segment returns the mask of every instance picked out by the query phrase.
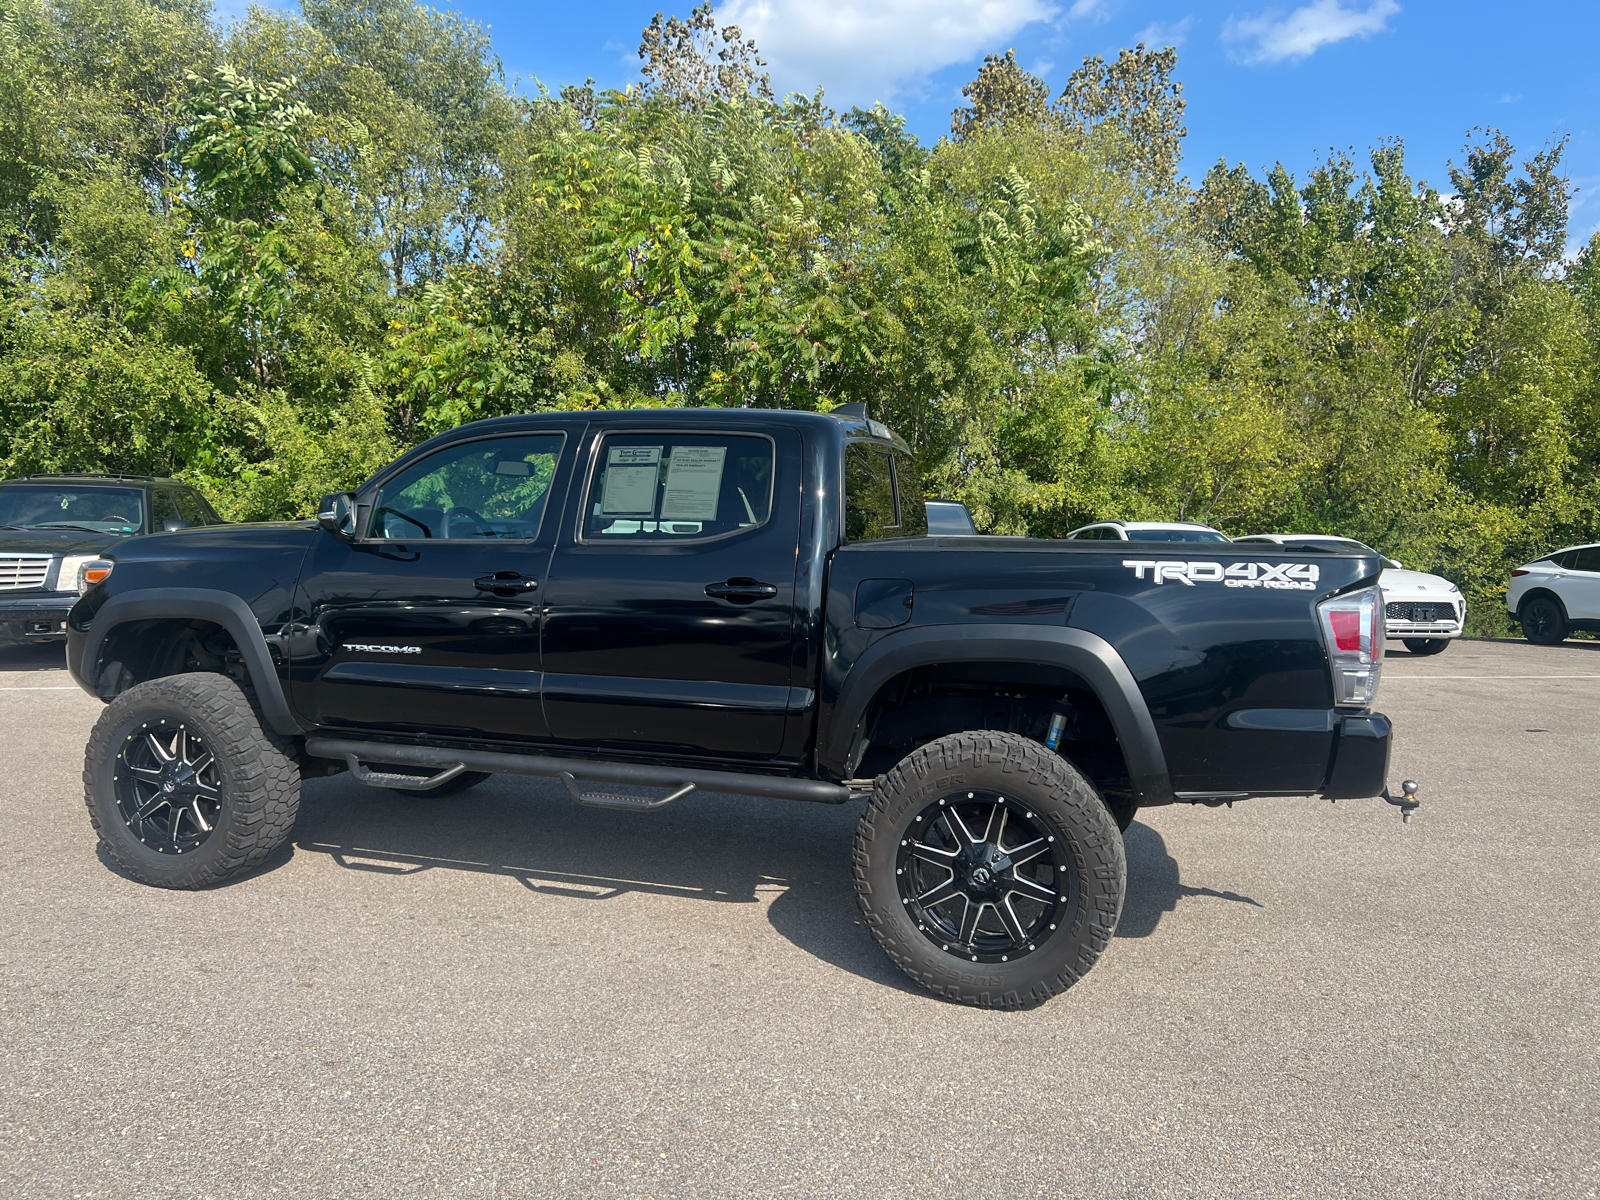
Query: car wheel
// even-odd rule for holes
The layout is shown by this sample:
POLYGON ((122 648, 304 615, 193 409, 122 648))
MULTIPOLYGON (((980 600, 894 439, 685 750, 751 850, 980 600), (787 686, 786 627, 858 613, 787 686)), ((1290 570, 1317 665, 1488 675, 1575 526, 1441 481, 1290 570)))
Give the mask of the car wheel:
POLYGON ((1519 614, 1519 619, 1525 639, 1543 645, 1555 645, 1565 640, 1569 632, 1564 611, 1556 601, 1547 597, 1536 597, 1524 603, 1519 614))
POLYGON ((1408 651, 1414 655, 1425 656, 1430 656, 1442 653, 1450 644, 1451 639, 1441 638, 1405 638, 1403 642, 1408 651))
POLYGON ((296 819, 300 797, 299 766, 286 741, 264 725, 250 697, 235 681, 222 675, 196 673, 166 677, 134 686, 113 699, 96 723, 87 745, 84 773, 85 797, 92 823, 107 854, 134 880, 157 887, 192 889, 218 884, 257 867, 287 839, 296 819))
POLYGON ((922 987, 953 1000, 985 1008, 1024 1008, 1043 1002, 1079 981, 1108 946, 1120 916, 1127 876, 1124 846, 1112 815, 1092 784, 1063 758, 1016 734, 968 731, 945 737, 916 750, 880 779, 858 826, 853 853, 856 891, 869 928, 890 959, 922 987))

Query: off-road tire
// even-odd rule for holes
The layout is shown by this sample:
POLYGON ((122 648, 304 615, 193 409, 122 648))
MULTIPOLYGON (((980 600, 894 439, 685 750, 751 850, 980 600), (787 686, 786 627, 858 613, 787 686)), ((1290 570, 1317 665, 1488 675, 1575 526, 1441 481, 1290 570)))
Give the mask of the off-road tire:
POLYGON ((1439 654, 1448 648, 1452 639, 1444 638, 1406 638, 1402 641, 1408 651, 1414 655, 1423 656, 1431 656, 1439 654))
MULTIPOLYGON (((479 772, 464 772, 442 784, 426 789, 386 788, 391 794, 415 799, 446 798, 458 795, 492 778, 491 773, 479 772)), ((400 774, 415 774, 425 777, 439 772, 435 768, 419 768, 372 763, 367 765, 378 771, 400 774)))
POLYGON ((294 826, 300 799, 300 774, 291 745, 264 723, 251 695, 230 677, 209 673, 189 673, 161 678, 134 686, 111 701, 95 725, 87 744, 83 780, 90 819, 108 856, 132 878, 147 885, 176 889, 197 889, 219 884, 256 868, 285 842, 294 826), (189 853, 161 854, 139 840, 119 807, 115 786, 119 756, 129 737, 142 727, 157 726, 164 720, 194 728, 215 758, 221 805, 212 832, 189 853))
POLYGON ((892 961, 917 983, 942 997, 978 1007, 1015 1009, 1034 1006, 1069 988, 1091 969, 1110 942, 1120 917, 1127 873, 1123 841, 1111 813, 1091 783, 1062 757, 1019 735, 997 732, 966 732, 943 737, 911 753, 878 781, 857 828, 853 856, 856 892, 869 929, 892 961), (916 817, 947 796, 964 796, 971 790, 998 793, 1022 802, 1041 828, 1053 830, 1071 871, 1060 926, 1039 939, 1036 950, 1009 962, 977 962, 943 950, 919 929, 897 884, 897 857, 916 817))
POLYGON ((1558 602, 1546 596, 1536 596, 1523 604, 1519 612, 1519 621, 1524 636, 1528 641, 1542 645, 1557 645, 1564 641, 1570 632, 1565 613, 1558 602))

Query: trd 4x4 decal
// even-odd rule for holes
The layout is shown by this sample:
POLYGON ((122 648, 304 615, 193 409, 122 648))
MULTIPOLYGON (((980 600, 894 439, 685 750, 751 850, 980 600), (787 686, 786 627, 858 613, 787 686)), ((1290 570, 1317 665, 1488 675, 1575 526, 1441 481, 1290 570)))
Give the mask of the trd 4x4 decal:
POLYGON ((1218 562, 1163 560, 1123 560, 1122 566, 1134 570, 1137 579, 1146 579, 1146 571, 1155 583, 1177 582, 1191 587, 1198 583, 1220 582, 1231 588, 1264 588, 1276 590, 1314 590, 1320 575, 1319 566, 1313 563, 1291 563, 1274 565, 1262 562, 1233 563, 1226 566, 1218 562))

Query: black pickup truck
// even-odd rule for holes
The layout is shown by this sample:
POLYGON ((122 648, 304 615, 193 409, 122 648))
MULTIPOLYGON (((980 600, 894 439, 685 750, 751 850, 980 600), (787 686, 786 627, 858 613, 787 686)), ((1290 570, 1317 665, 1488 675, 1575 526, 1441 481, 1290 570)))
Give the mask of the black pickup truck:
POLYGON ((1383 617, 1376 555, 1201 545, 930 535, 913 460, 901 439, 864 415, 694 409, 527 415, 473 423, 414 448, 355 493, 329 496, 317 521, 219 526, 134 538, 118 546, 69 616, 68 665, 81 686, 108 703, 86 751, 86 801, 105 851, 138 881, 174 889, 213 885, 257 866, 290 835, 304 777, 347 770, 363 784, 451 795, 500 772, 560 779, 578 803, 651 811, 698 791, 830 803, 865 801, 851 865, 872 934, 900 967, 932 991, 972 1004, 1007 1008, 1038 1003, 1074 983, 1107 947, 1121 912, 1126 870, 1121 834, 1139 807, 1271 796, 1374 797, 1384 793, 1391 725, 1370 709, 1382 665, 1383 617))

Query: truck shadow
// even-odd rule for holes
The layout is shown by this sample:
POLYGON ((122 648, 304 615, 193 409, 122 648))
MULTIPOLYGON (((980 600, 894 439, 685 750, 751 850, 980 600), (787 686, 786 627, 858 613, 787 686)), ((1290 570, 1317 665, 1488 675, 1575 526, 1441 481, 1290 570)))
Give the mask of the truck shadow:
POLYGON ((1125 832, 1124 841, 1128 864, 1128 881, 1123 910, 1116 937, 1143 938, 1154 933, 1164 914, 1175 910, 1180 899, 1187 897, 1206 897, 1247 904, 1259 908, 1264 906, 1253 898, 1235 893, 1181 884, 1178 862, 1168 852, 1163 837, 1154 829, 1137 821, 1125 832))
MULTIPOLYGON (((705 795, 659 813, 640 815, 574 806, 558 783, 499 778, 457 797, 438 799, 373 790, 342 776, 308 781, 292 845, 262 867, 272 871, 296 852, 323 855, 343 870, 403 880, 441 869, 504 877, 537 896, 560 902, 605 901, 634 892, 741 905, 767 900, 767 918, 774 929, 794 945, 822 961, 874 982, 922 995, 881 953, 862 922, 850 876, 851 843, 860 808, 705 795)), ((1138 822, 1126 834, 1130 880, 1118 937, 1148 937, 1183 896, 1209 896, 1256 905, 1249 897, 1184 886, 1159 834, 1138 822)))

